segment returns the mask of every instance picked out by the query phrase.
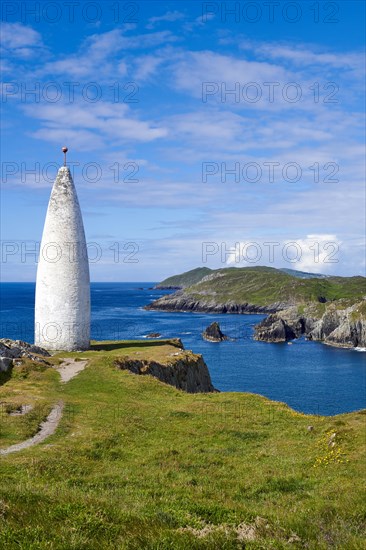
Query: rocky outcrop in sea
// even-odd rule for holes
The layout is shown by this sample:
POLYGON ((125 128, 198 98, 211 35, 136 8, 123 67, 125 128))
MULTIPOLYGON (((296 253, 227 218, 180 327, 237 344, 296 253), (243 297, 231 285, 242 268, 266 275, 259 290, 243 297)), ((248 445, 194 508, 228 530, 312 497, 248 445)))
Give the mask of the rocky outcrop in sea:
POLYGON ((217 322, 213 322, 203 331, 202 335, 203 339, 212 342, 221 342, 227 340, 228 340, 228 338, 221 330, 220 326, 217 322))
POLYGON ((288 341, 297 338, 303 334, 303 319, 289 313, 282 312, 271 314, 255 327, 255 339, 275 343, 288 341))
POLYGON ((364 304, 364 301, 342 309, 334 303, 329 305, 326 310, 320 318, 312 314, 310 307, 301 314, 298 313, 298 308, 295 307, 270 315, 255 327, 255 339, 268 342, 283 342, 298 338, 303 335, 310 340, 322 341, 327 344, 342 347, 366 347, 366 318, 359 313, 364 304))

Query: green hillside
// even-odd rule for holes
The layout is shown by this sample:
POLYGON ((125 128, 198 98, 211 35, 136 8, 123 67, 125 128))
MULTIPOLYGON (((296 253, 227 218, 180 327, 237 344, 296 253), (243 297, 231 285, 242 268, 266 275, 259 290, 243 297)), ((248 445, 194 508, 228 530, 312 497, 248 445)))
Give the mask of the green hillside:
MULTIPOLYGON (((206 276, 219 270, 213 270, 206 267, 199 267, 181 274, 172 276, 159 283, 155 288, 185 288, 188 286, 198 283, 206 276)), ((310 273, 291 269, 282 268, 278 270, 293 276, 304 279, 315 278, 326 278, 326 275, 310 273)))
POLYGON ((302 279, 276 269, 267 267, 246 267, 244 268, 228 268, 212 271, 209 280, 201 281, 186 288, 184 292, 185 296, 193 300, 205 302, 212 300, 218 304, 232 302, 240 304, 247 303, 264 306, 278 302, 290 302, 295 304, 308 302, 329 301, 337 300, 341 298, 347 298, 353 301, 359 301, 366 293, 366 278, 361 276, 353 277, 335 277, 302 279))
POLYGON ((213 273, 211 269, 205 267, 201 267, 183 273, 178 275, 172 276, 164 280, 158 284, 155 288, 184 288, 188 286, 192 285, 198 282, 211 273, 213 273))
POLYGON ((308 416, 297 413, 284 404, 251 394, 239 393, 187 394, 147 376, 138 376, 116 369, 114 362, 118 357, 160 358, 176 351, 168 342, 104 342, 81 354, 61 354, 89 358, 89 366, 75 378, 62 386, 54 369, 34 366, 14 367, 12 375, 0 388, 2 411, 0 426, 0 448, 32 435, 52 404, 62 399, 65 404, 64 413, 56 433, 37 446, 0 458, 0 547, 4 549, 125 550, 258 549, 262 548, 324 550, 328 548, 360 549, 364 547, 365 523, 365 503, 363 489, 365 445, 364 432, 365 414, 359 412, 332 417, 308 416), (30 417, 11 417, 5 412, 22 403, 31 403, 36 407, 30 417))
POLYGON ((327 276, 323 274, 315 273, 311 273, 292 269, 286 268, 281 268, 280 271, 282 271, 288 274, 292 275, 296 277, 308 279, 309 278, 326 278, 327 276))

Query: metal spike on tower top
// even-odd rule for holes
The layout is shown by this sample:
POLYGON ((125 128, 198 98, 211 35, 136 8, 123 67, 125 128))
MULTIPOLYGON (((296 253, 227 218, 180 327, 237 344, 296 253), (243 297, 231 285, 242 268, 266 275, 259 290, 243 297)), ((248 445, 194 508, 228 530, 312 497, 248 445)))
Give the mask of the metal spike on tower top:
POLYGON ((64 154, 64 166, 66 166, 66 155, 68 151, 68 147, 64 146, 63 148, 62 146, 62 150, 64 154))

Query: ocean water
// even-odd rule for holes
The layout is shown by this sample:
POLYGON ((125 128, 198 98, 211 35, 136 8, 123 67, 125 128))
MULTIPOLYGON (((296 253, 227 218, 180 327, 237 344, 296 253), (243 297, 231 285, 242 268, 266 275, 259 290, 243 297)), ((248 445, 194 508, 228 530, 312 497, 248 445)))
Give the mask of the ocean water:
MULTIPOLYGON (((248 392, 257 393, 278 401, 283 401, 296 410, 307 413, 330 415, 358 410, 366 407, 366 353, 330 347, 320 343, 300 339, 290 344, 274 344, 257 342, 252 339, 254 325, 262 319, 263 315, 224 315, 193 313, 170 313, 143 310, 143 306, 166 293, 167 291, 152 290, 154 283, 91 283, 92 316, 92 338, 97 340, 108 339, 144 339, 148 333, 158 332, 165 338, 180 337, 186 348, 202 354, 209 368, 214 386, 221 391, 248 392), (205 342, 201 336, 202 331, 214 320, 219 322, 223 331, 235 340, 221 343, 205 342)), ((33 342, 34 324, 34 301, 35 285, 31 283, 1 283, 0 288, 0 304, 1 310, 0 336, 33 342)))

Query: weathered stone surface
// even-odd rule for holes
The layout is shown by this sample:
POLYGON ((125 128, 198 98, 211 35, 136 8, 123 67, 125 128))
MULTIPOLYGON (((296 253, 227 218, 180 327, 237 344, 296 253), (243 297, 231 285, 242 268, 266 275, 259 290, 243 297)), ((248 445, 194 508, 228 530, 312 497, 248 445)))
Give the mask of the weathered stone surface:
POLYGON ((304 331, 305 322, 303 318, 298 316, 296 312, 297 308, 289 308, 289 309, 270 315, 255 327, 255 334, 254 339, 269 342, 285 342, 299 337, 304 331))
POLYGON ((65 350, 70 351, 88 349, 90 341, 90 287, 88 257, 82 217, 76 191, 69 168, 65 166, 59 169, 52 191, 48 207, 42 238, 37 274, 35 309, 35 345, 51 350, 65 350))
POLYGON ((0 354, 2 357, 6 357, 14 359, 17 358, 26 357, 39 362, 46 362, 38 356, 46 357, 50 357, 50 353, 46 350, 40 347, 28 343, 20 340, 13 340, 5 338, 1 338, 0 341, 0 354))
POLYGON ((315 329, 309 333, 308 338, 315 340, 321 340, 331 345, 338 345, 344 347, 366 347, 366 321, 361 319, 356 320, 352 320, 352 308, 347 308, 349 309, 339 311, 335 322, 333 322, 331 328, 334 330, 330 330, 329 319, 325 316, 321 319, 320 323, 316 325, 315 329))
POLYGON ((7 372, 11 367, 13 362, 11 358, 2 356, 1 358, 0 356, 0 371, 3 372, 7 372))
POLYGON ((259 313, 270 313, 282 310, 290 306, 291 304, 277 302, 266 306, 262 306, 246 303, 242 303, 228 302, 223 304, 217 303, 213 297, 208 295, 206 299, 195 300, 191 297, 186 295, 183 289, 172 294, 164 296, 145 306, 145 309, 150 310, 177 311, 193 311, 211 313, 227 313, 236 314, 259 313))
POLYGON ((117 367, 123 370, 128 370, 135 374, 144 375, 150 375, 165 383, 190 393, 203 393, 216 391, 212 384, 208 369, 201 355, 195 354, 189 351, 182 350, 179 354, 175 354, 168 363, 154 361, 130 359, 129 357, 117 359, 115 363, 117 367))
POLYGON ((356 315, 361 303, 357 303, 352 306, 341 309, 335 304, 331 304, 323 315, 318 319, 311 316, 296 314, 296 307, 270 315, 255 327, 255 339, 270 342, 279 342, 293 339, 304 335, 310 340, 317 340, 332 345, 344 347, 366 347, 366 320, 361 316, 356 315))
POLYGON ((220 326, 217 322, 213 322, 208 326, 202 334, 203 339, 213 342, 219 342, 227 340, 228 338, 221 330, 220 326))
POLYGON ((284 342, 295 338, 295 334, 293 332, 286 324, 281 318, 275 318, 271 315, 263 321, 257 326, 256 331, 255 339, 264 341, 273 342, 284 342))

